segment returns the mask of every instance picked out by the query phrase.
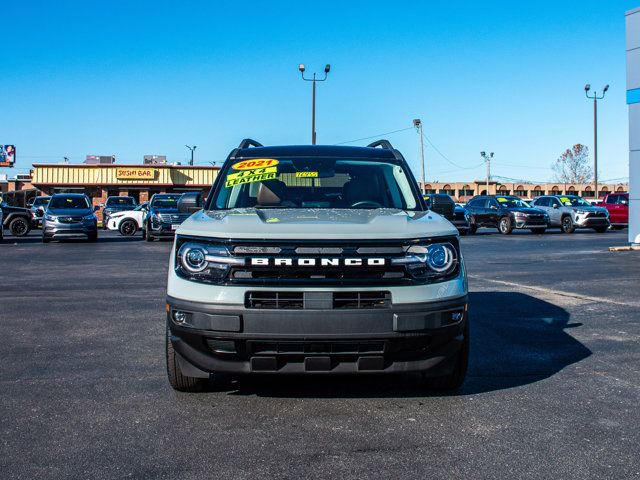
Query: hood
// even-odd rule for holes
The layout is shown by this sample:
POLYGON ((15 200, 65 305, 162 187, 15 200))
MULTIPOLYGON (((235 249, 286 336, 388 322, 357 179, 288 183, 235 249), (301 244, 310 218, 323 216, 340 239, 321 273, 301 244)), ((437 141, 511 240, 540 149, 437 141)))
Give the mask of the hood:
POLYGON ((177 207, 167 208, 159 208, 155 207, 151 209, 152 213, 158 214, 159 213, 167 213, 172 214, 179 213, 179 211, 177 207))
POLYGON ((118 217, 123 216, 129 213, 135 211, 132 209, 128 209, 130 210, 121 210, 116 212, 109 216, 114 217, 118 217))
POLYGON ((597 206, 566 206, 574 210, 583 210, 589 212, 605 212, 607 211, 605 207, 597 206))
POLYGON ((182 223, 176 233, 184 235, 244 239, 312 239, 316 240, 335 239, 378 239, 415 238, 435 236, 457 235, 457 231, 449 221, 431 211, 416 212, 393 209, 262 209, 248 208, 216 211, 199 211, 182 223))
POLYGON ((538 208, 524 207, 520 207, 516 208, 512 208, 508 209, 509 211, 516 212, 521 212, 527 214, 543 214, 547 213, 543 210, 538 208))
POLYGON ((89 215, 93 213, 93 209, 54 209, 48 208, 45 213, 58 216, 85 216, 89 215))

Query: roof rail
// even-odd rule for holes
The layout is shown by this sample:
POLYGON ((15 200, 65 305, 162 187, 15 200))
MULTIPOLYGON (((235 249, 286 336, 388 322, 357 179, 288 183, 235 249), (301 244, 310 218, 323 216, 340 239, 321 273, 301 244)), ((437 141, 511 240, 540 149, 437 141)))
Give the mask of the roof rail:
POLYGON ((381 139, 367 145, 368 148, 375 148, 379 146, 380 146, 385 149, 391 150, 395 150, 391 143, 387 140, 385 139, 381 139))
POLYGON ((241 140, 239 147, 237 148, 242 149, 247 148, 252 146, 255 147, 263 147, 263 145, 256 141, 252 139, 248 138, 241 140))

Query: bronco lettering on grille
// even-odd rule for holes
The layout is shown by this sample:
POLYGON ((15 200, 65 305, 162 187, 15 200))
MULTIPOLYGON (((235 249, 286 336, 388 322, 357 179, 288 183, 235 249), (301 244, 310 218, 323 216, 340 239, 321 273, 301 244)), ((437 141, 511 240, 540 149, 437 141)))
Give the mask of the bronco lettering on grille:
POLYGON ((383 258, 250 258, 250 266, 293 266, 312 267, 319 266, 323 267, 340 266, 350 267, 373 266, 383 266, 387 265, 387 259, 383 258))

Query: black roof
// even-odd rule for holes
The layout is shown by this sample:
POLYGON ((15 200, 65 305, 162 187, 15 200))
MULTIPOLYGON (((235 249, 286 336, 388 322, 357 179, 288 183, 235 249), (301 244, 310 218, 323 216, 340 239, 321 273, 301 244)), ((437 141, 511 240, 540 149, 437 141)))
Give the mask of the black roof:
POLYGON ((232 158, 236 159, 241 158, 260 158, 283 157, 328 157, 361 158, 392 159, 396 158, 393 151, 388 149, 352 146, 309 145, 308 145, 292 145, 288 146, 273 146, 244 148, 235 150, 232 154, 232 158))

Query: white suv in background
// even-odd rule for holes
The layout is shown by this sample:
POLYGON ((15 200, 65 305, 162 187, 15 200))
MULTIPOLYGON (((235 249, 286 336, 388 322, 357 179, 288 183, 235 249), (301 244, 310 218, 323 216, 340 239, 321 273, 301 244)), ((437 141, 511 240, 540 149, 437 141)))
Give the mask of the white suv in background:
POLYGON ((132 210, 117 212, 111 214, 107 223, 107 229, 119 231, 122 236, 133 236, 138 231, 142 229, 145 217, 148 211, 148 206, 149 202, 144 202, 136 207, 132 210))

